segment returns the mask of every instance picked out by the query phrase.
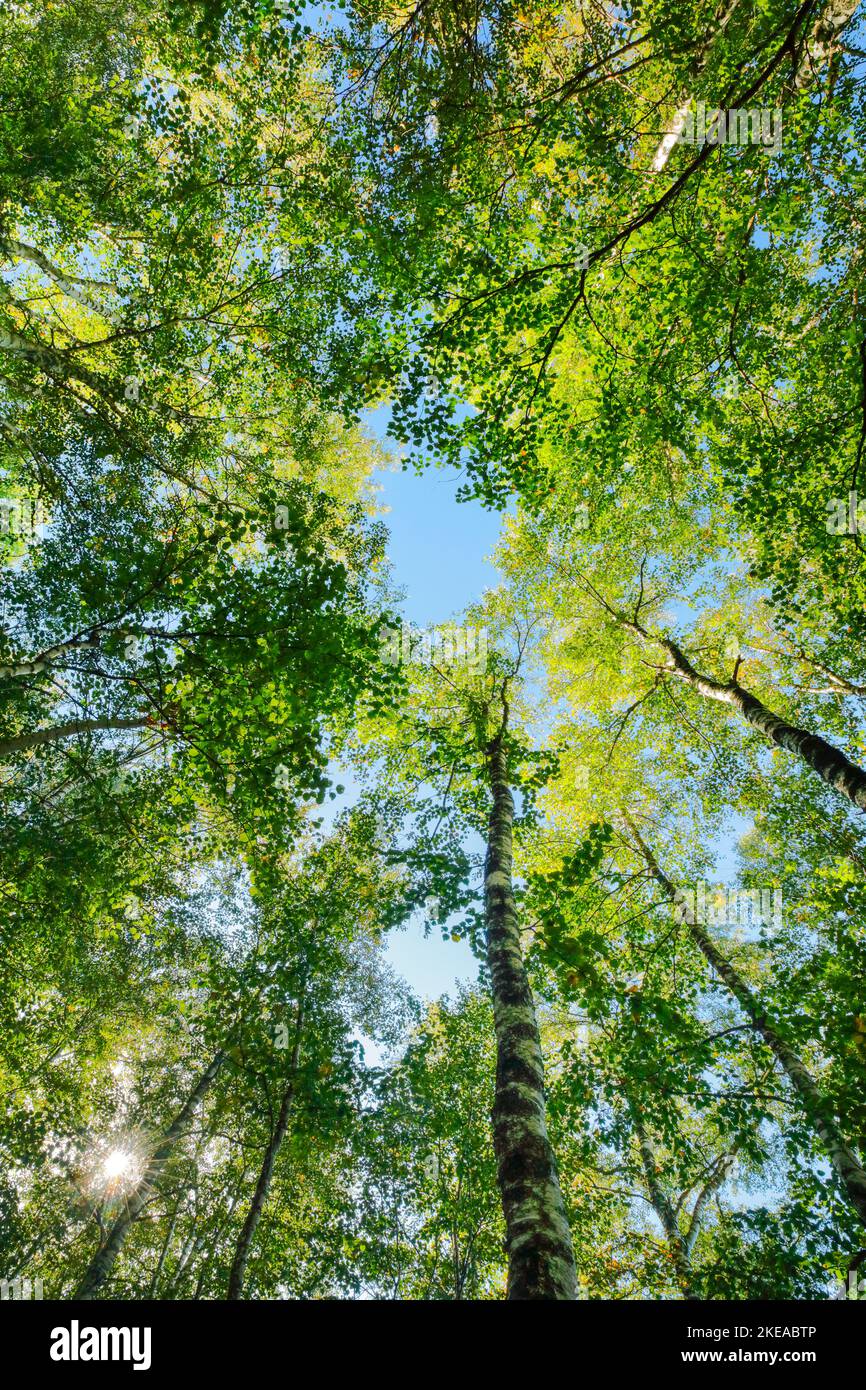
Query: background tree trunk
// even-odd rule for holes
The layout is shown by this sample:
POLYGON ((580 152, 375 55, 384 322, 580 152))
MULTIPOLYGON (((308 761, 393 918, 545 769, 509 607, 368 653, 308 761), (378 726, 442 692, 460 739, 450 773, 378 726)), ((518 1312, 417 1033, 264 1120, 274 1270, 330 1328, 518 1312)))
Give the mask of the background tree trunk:
POLYGON ((692 1287, 690 1250, 680 1229, 676 1212, 658 1177, 655 1154, 641 1116, 639 1106, 629 1097, 627 1102, 637 1140, 650 1201, 663 1228, 676 1272, 677 1282, 685 1300, 697 1299, 692 1287))
POLYGON ((662 870, 627 813, 625 819, 651 872, 687 924, 693 940, 733 994, 754 1027, 778 1060, 802 1103, 804 1111, 813 1124, 853 1207, 862 1223, 866 1227, 866 1173, 840 1130, 833 1112, 801 1058, 782 1038, 769 1021, 760 1002, 732 964, 724 957, 701 924, 689 918, 695 915, 684 910, 681 896, 662 870))
POLYGON ((657 646, 666 653, 666 669, 706 699, 727 705, 738 712, 742 718, 771 742, 798 756, 836 791, 861 810, 866 810, 866 771, 847 757, 841 750, 821 737, 788 722, 776 714, 754 695, 742 687, 735 678, 729 682, 718 681, 697 671, 676 642, 649 632, 638 623, 620 618, 620 623, 644 643, 657 646))
POLYGON ((252 1242, 269 1192, 275 1162, 286 1134, 293 1101, 303 1025, 303 995, 298 1004, 289 1079, 283 1094, 278 1117, 264 1155, 254 1194, 245 1220, 237 1241, 229 1279, 227 1296, 228 1300, 240 1300, 242 1296, 243 1282, 252 1242))

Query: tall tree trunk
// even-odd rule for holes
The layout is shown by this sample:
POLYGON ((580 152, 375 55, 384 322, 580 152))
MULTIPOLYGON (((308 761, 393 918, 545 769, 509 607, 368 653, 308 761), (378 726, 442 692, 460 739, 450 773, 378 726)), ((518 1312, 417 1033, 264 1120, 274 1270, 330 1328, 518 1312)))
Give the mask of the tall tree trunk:
POLYGON ((721 953, 702 925, 694 919, 695 914, 684 908, 683 898, 662 870, 628 814, 622 813, 648 867, 665 894, 687 925, 692 939, 735 997, 757 1033, 761 1036, 780 1064, 801 1101, 805 1113, 811 1121, 859 1219, 866 1227, 866 1173, 841 1131, 831 1108, 799 1055, 783 1040, 770 1021, 760 1001, 732 964, 721 953))
POLYGON ((148 1198, 151 1189, 160 1177, 163 1165, 170 1156, 178 1142, 187 1131, 197 1108, 215 1080, 224 1061, 224 1054, 218 1053, 199 1079, 150 1160, 123 1213, 115 1222, 106 1240, 94 1256, 74 1296, 78 1300, 93 1299, 111 1271, 123 1246, 130 1227, 140 1214, 148 1198))
POLYGON ((244 1276, 254 1236, 269 1192, 275 1163, 287 1131, 294 1096, 303 1025, 303 992, 296 1011, 294 1039, 289 1072, 289 1079, 283 1094, 276 1124, 266 1148, 253 1197, 237 1242, 229 1279, 227 1296, 228 1300, 241 1300, 244 1276))
POLYGON ((507 1235, 509 1299, 575 1299, 577 1294, 573 1249, 554 1156, 547 1134, 542 1055, 534 1005, 522 954, 512 880, 512 840, 514 805, 509 785, 503 729, 486 750, 492 799, 485 870, 485 903, 487 958, 491 978, 497 1048, 495 1096, 492 1115, 495 1156, 507 1235))
POLYGON ((690 1249, 680 1229, 676 1212, 672 1203, 658 1178, 655 1154, 650 1141, 638 1106, 629 1097, 627 1103, 638 1145, 650 1200, 663 1229, 672 1258, 678 1283, 684 1299, 692 1300, 698 1297, 693 1288, 692 1282, 690 1249))
POLYGON ((646 644, 655 646, 666 652, 665 669, 705 698, 725 705, 737 711, 743 719, 774 744, 797 755, 836 791, 859 809, 866 810, 866 771, 852 761, 838 748, 821 737, 788 722, 776 714, 754 695, 741 686, 735 677, 729 682, 720 682, 697 671, 679 646, 671 640, 649 632, 639 623, 616 614, 618 622, 646 644))

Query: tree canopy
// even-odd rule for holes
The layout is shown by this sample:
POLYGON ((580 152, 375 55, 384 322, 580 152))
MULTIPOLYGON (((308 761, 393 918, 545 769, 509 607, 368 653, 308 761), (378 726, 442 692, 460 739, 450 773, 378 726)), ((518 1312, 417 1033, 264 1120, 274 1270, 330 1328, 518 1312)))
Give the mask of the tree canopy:
POLYGON ((857 1294, 866 1237, 866 496, 866 331, 863 262, 866 43, 854 0, 605 5, 594 0, 350 0, 334 8, 268 1, 19 0, 0 16, 0 1280, 44 1279, 47 1297, 88 1300, 810 1300, 857 1294), (495 583, 434 629, 412 629, 378 486, 399 465, 458 477, 456 500, 499 516, 495 583), (393 934, 405 929, 470 948, 476 975, 442 997, 394 970, 393 934))

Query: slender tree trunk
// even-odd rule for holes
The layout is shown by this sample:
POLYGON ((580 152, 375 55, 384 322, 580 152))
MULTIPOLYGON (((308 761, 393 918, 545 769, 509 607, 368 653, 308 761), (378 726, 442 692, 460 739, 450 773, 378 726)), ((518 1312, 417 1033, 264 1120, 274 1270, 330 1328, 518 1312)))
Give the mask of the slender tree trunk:
POLYGON ((735 1150, 719 1155, 711 1172, 699 1193, 692 1210, 689 1227, 684 1239, 685 1250, 689 1260, 702 1222, 704 1212, 710 1199, 723 1184, 734 1165, 736 1154, 735 1150))
POLYGON ((151 1189, 160 1177, 163 1166, 188 1128, 200 1103, 215 1080, 224 1061, 224 1054, 218 1053, 199 1079, 150 1160, 122 1215, 116 1220, 103 1244, 93 1257, 74 1296, 78 1300, 93 1299, 111 1271, 123 1246, 130 1227, 140 1214, 147 1200, 151 1189))
POLYGON ((496 1085, 492 1117, 498 1179, 506 1225, 509 1299, 576 1299, 577 1291, 572 1242, 561 1193, 555 1159, 547 1133, 542 1054, 533 1000, 523 960, 512 882, 512 836, 514 805, 508 781, 507 762, 502 731, 488 748, 488 772, 493 799, 485 867, 485 902, 487 959, 491 977, 497 1047, 496 1085))
POLYGON ((673 1261, 678 1283, 684 1299, 693 1300, 698 1297, 693 1290, 691 1267, 690 1250, 681 1231, 674 1207, 658 1178, 655 1154, 650 1141, 638 1106, 628 1097, 628 1107, 636 1137, 651 1203, 662 1226, 673 1261))
POLYGON ((166 1297, 166 1301, 174 1299, 182 1278, 195 1254, 200 1238, 196 1232, 197 1216, 193 1213, 189 1232, 181 1248, 178 1260, 172 1273, 166 1297))
POLYGON ((671 640, 650 633, 638 623, 620 617, 618 621, 643 641, 660 648, 666 653, 666 669, 705 698, 724 704, 737 711, 743 719, 774 744, 793 753, 804 761, 825 781, 860 810, 866 810, 866 771, 852 761, 838 748, 821 737, 787 722, 767 707, 754 695, 742 687, 735 678, 729 682, 720 682, 697 671, 677 644, 671 640))
MULTIPOLYGON (((805 44, 805 52, 796 76, 796 87, 801 88, 808 85, 819 71, 827 65, 838 50, 839 34, 856 12, 859 0, 841 0, 838 4, 829 6, 819 17, 805 44)), ((685 124, 685 120, 694 97, 689 93, 680 100, 669 131, 657 147, 651 167, 652 173, 659 173, 664 169, 677 138, 685 124)), ((730 5, 717 7, 711 30, 701 47, 692 54, 690 74, 693 79, 699 78, 710 54, 713 40, 724 30, 737 7, 738 0, 734 0, 730 5)))
POLYGON ((454 1285, 454 1299, 459 1302, 462 1298, 462 1290, 461 1267, 459 1235, 456 1219, 452 1222, 451 1239, 452 1266, 454 1285))
POLYGON ((810 35, 797 73, 796 84, 798 88, 806 87, 814 78, 815 73, 828 64, 838 50, 841 32, 855 15, 860 0, 838 0, 838 3, 831 3, 820 14, 810 35))
POLYGON ((253 1240, 269 1192, 275 1163, 287 1131, 294 1096, 303 1025, 303 993, 297 1007, 293 1048, 290 1063, 289 1079, 283 1094, 278 1117, 265 1152, 253 1197, 237 1242, 229 1278, 227 1298, 231 1300, 241 1300, 244 1276, 253 1240))
POLYGON ((116 293, 116 287, 105 281, 78 276, 61 270, 40 249, 9 237, 0 248, 3 254, 29 261, 55 282, 66 295, 84 307, 111 321, 111 316, 89 292, 91 288, 95 290, 116 293))
POLYGON ((181 1198, 179 1196, 175 1203, 166 1237, 163 1243, 157 1265, 154 1271, 149 1288, 149 1298, 154 1299, 175 1230, 180 1207, 181 1198))
POLYGON ((139 729, 147 726, 147 716, 130 718, 108 717, 92 719, 73 720, 62 724, 21 734, 0 742, 0 757, 4 757, 11 753, 64 739, 81 733, 113 729, 139 729))
MULTIPOLYGON (((711 27, 700 47, 691 54, 690 75, 694 80, 699 78, 705 66, 714 41, 724 31, 740 0, 731 0, 730 4, 722 4, 718 6, 714 15, 711 27)), ((669 132, 665 134, 656 149, 650 172, 659 173, 663 170, 685 124, 688 113, 694 99, 692 93, 686 93, 678 102, 669 132)))
POLYGON ((755 1030, 763 1039, 781 1065, 812 1123, 859 1219, 866 1227, 866 1173, 841 1131, 831 1108, 799 1055, 783 1040, 769 1020, 759 1000, 735 968, 721 953, 702 925, 694 920, 694 913, 684 908, 684 899, 661 869, 630 817, 624 812, 624 818, 651 872, 669 900, 686 923, 693 940, 737 1000, 755 1030))
POLYGON ((91 635, 86 637, 73 638, 68 641, 56 644, 31 659, 0 667, 0 678, 12 678, 25 677, 41 673, 52 663, 69 653, 100 649, 99 637, 91 635))

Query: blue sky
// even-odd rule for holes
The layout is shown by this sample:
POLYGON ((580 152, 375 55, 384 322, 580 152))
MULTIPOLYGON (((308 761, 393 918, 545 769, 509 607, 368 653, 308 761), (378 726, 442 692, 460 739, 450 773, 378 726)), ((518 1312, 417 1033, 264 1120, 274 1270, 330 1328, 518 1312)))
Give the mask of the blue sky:
POLYGON ((390 509, 385 518, 390 534, 389 552, 394 568, 394 582, 406 588, 405 615, 414 624, 443 623, 458 614, 485 590, 498 582, 497 571, 487 558, 497 542, 501 517, 475 502, 456 502, 456 492, 465 479, 452 469, 428 467, 422 475, 399 469, 397 444, 385 436, 390 412, 386 406, 365 414, 364 425, 394 456, 396 471, 379 470, 375 475, 382 505, 390 509))
MULTIPOLYGON (((388 550, 393 567, 393 582, 406 591, 402 610, 413 625, 441 624, 456 616, 498 580, 497 571, 488 559, 498 539, 501 520, 498 514, 485 510, 476 502, 457 502, 456 493, 463 480, 453 471, 429 467, 421 474, 397 470, 378 470, 375 476, 381 505, 389 509, 384 519, 390 534, 388 550)), ((388 960, 417 994, 431 999, 454 990, 456 981, 475 978, 478 966, 466 942, 443 941, 438 931, 425 939, 421 923, 413 920, 404 930, 390 934, 388 960)), ((365 427, 396 456, 396 445, 385 437, 389 412, 384 407, 365 416, 365 427)))
POLYGON ((456 502, 455 494, 461 480, 452 472, 429 467, 420 477, 413 472, 378 472, 375 479, 381 488, 380 501, 391 510, 384 518, 391 535, 389 549, 396 583, 407 590, 404 608, 408 620, 419 625, 442 623, 460 613, 469 604, 497 582, 497 571, 485 558, 494 549, 501 519, 474 502, 456 502))

